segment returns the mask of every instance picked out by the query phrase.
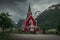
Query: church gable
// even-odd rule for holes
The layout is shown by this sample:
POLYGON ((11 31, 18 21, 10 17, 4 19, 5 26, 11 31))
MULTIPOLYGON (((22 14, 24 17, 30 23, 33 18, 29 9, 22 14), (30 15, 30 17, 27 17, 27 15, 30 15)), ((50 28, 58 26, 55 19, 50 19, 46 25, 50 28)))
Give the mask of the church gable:
POLYGON ((34 32, 35 30, 36 33, 40 32, 40 30, 38 26, 37 27, 37 22, 33 16, 31 11, 30 4, 29 7, 26 20, 23 22, 22 26, 22 30, 24 30, 26 32, 34 32))
POLYGON ((36 21, 32 16, 31 14, 27 19, 26 21, 26 25, 29 26, 31 25, 30 21, 31 22, 32 21, 32 25, 35 26, 37 25, 36 21))

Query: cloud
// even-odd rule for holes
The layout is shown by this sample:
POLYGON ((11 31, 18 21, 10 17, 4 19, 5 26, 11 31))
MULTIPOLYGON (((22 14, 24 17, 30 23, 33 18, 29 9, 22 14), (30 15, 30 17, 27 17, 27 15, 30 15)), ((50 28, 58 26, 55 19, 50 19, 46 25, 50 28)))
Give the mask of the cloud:
POLYGON ((3 1, 4 3, 7 2, 13 2, 17 1, 22 2, 26 2, 28 0, 0 0, 1 4, 3 1))
POLYGON ((27 6, 26 3, 27 5, 27 0, 0 0, 0 12, 2 10, 8 12, 9 12, 10 15, 13 15, 11 17, 13 21, 17 22, 21 19, 24 19, 26 15, 27 6), (18 19, 18 20, 17 21, 17 19, 18 19))
POLYGON ((28 7, 30 1, 31 8, 33 15, 37 10, 38 12, 38 10, 42 12, 43 11, 47 8, 53 4, 60 3, 60 0, 0 0, 0 11, 3 10, 4 11, 8 11, 10 15, 11 13, 12 16, 11 17, 13 21, 17 22, 21 19, 25 19, 27 15, 28 7), (18 19, 18 20, 17 21, 17 19, 18 19))
POLYGON ((31 0, 32 8, 33 13, 35 13, 35 11, 40 10, 42 12, 50 6, 54 4, 60 3, 60 0, 32 0, 34 1, 31 0))

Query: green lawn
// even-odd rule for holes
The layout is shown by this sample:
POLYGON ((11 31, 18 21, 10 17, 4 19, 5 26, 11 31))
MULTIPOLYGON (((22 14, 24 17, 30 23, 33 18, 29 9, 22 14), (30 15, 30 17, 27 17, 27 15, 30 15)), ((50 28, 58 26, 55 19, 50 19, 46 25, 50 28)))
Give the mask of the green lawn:
POLYGON ((10 33, 8 32, 4 32, 3 35, 0 31, 0 40, 12 40, 10 37, 10 33))

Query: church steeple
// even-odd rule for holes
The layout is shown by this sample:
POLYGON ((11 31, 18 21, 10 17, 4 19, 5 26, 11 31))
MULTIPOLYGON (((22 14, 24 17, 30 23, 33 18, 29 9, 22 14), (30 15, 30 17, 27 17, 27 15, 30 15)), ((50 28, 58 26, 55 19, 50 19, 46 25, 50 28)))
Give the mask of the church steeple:
POLYGON ((30 4, 29 3, 28 13, 27 14, 27 18, 31 15, 32 15, 30 4))
POLYGON ((37 25, 37 22, 33 16, 32 13, 30 6, 30 3, 29 6, 27 16, 26 20, 23 22, 22 26, 21 26, 23 31, 28 32, 34 32, 32 33, 36 32, 34 33, 40 33, 40 29, 37 25))

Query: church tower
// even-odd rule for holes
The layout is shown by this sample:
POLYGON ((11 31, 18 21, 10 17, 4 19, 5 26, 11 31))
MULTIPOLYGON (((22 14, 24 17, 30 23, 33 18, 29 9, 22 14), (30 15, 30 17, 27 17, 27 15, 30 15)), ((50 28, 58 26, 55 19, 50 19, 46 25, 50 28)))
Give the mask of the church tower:
POLYGON ((22 29, 27 32, 40 32, 40 30, 38 26, 37 27, 37 22, 33 16, 32 13, 30 6, 30 3, 29 6, 28 11, 26 19, 23 23, 22 25, 22 29))
POLYGON ((32 16, 32 13, 31 8, 29 3, 28 13, 27 14, 27 19, 31 14, 32 16))

